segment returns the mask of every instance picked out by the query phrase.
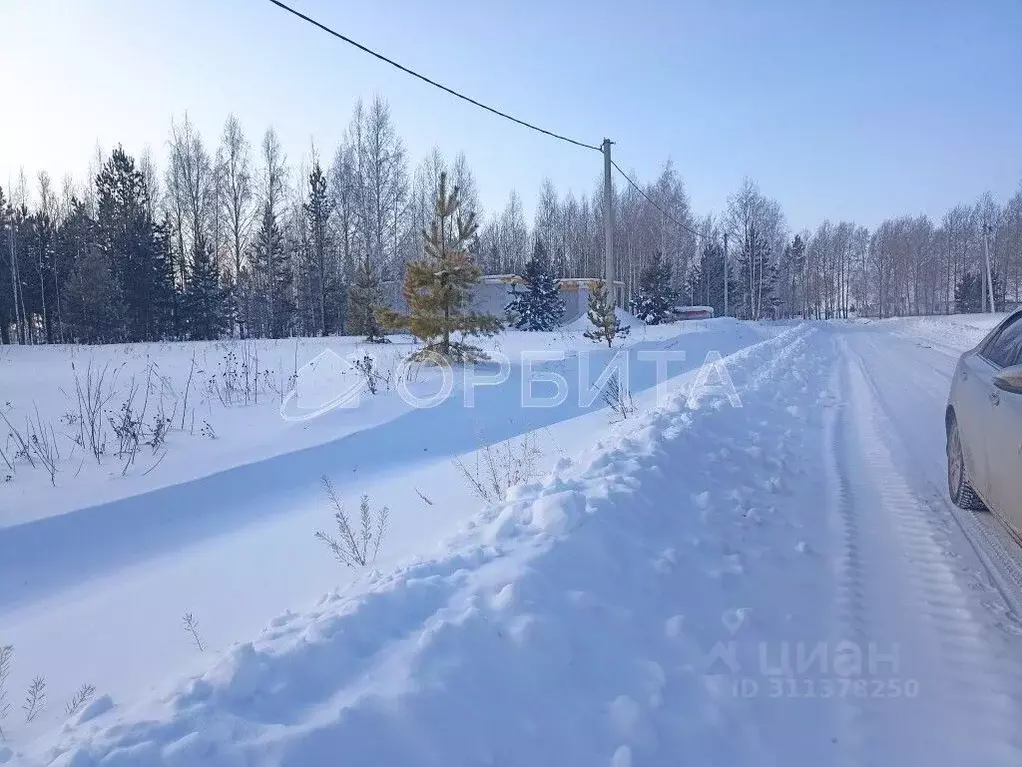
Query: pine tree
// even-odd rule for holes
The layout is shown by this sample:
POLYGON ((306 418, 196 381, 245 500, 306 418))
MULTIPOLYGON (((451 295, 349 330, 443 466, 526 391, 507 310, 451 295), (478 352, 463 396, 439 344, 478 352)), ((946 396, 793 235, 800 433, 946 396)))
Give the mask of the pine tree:
POLYGON ((478 228, 472 211, 462 216, 457 186, 448 193, 446 173, 441 173, 433 221, 428 232, 424 232, 425 248, 424 259, 408 263, 403 288, 403 296, 409 308, 409 315, 401 315, 389 310, 382 310, 377 317, 385 327, 408 330, 427 345, 412 357, 426 361, 435 360, 437 355, 450 362, 470 362, 487 358, 478 347, 463 342, 464 337, 499 333, 500 323, 496 317, 464 310, 470 300, 472 287, 478 283, 482 272, 469 256, 468 247, 478 228), (460 334, 462 340, 451 340, 454 333, 460 334), (453 238, 448 242, 449 231, 453 238))
POLYGON ((587 316, 592 328, 584 332, 585 337, 598 343, 604 340, 610 348, 615 338, 627 336, 630 328, 622 325, 617 317, 614 304, 610 301, 605 281, 594 281, 589 290, 587 316))
POLYGON ((545 247, 538 237, 535 243, 532 257, 526 262, 522 278, 525 284, 525 291, 519 291, 517 285, 512 288, 512 300, 507 304, 505 311, 514 318, 513 323, 518 330, 539 331, 549 331, 558 326, 564 312, 564 304, 553 276, 545 247))
POLYGON ((673 318, 673 310, 678 301, 678 293, 672 286, 672 271, 670 262, 664 259, 661 253, 657 252, 650 263, 644 268, 640 276, 638 294, 632 305, 632 312, 646 324, 656 325, 668 322, 673 318))

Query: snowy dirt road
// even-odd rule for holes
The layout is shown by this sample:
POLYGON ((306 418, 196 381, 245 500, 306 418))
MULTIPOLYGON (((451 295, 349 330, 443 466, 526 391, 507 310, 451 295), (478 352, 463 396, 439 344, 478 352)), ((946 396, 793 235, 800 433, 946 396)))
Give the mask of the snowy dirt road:
MULTIPOLYGON (((688 398, 689 375, 672 379, 672 395, 658 406, 647 396, 637 416, 609 427, 590 413, 559 437, 565 448, 544 475, 477 513, 432 555, 395 563, 323 598, 314 609, 280 614, 261 634, 192 664, 194 674, 154 693, 124 688, 98 710, 0 752, 0 765, 303 765, 386 765, 481 764, 727 765, 997 767, 1022 764, 1022 550, 989 514, 960 512, 946 500, 943 415, 956 355, 983 335, 983 327, 888 321, 873 323, 809 323, 773 329, 724 358, 742 406, 724 397, 688 398)), ((55 631, 74 626, 74 607, 64 600, 47 613, 55 631)), ((255 540, 238 536, 231 545, 247 557, 255 540)), ((301 534, 314 517, 303 512, 301 534)))
POLYGON ((1017 726, 1022 709, 1022 628, 1017 617, 1022 584, 1019 547, 992 516, 956 510, 947 499, 944 448, 944 407, 958 352, 936 340, 895 335, 882 326, 848 327, 833 332, 841 359, 834 378, 839 409, 832 428, 833 496, 844 544, 838 574, 841 591, 839 624, 852 639, 894 649, 893 657, 880 660, 901 684, 918 684, 918 695, 910 697, 880 694, 852 701, 845 719, 857 764, 1016 764, 1022 762, 1022 733, 1017 726))

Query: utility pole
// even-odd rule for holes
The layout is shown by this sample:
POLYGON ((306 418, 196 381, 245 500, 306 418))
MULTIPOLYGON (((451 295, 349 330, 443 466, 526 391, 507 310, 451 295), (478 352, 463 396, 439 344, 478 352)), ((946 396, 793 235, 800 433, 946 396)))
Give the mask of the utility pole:
POLYGON ((984 220, 983 229, 983 235, 985 266, 985 280, 988 293, 984 298, 989 300, 989 310, 992 314, 995 310, 994 291, 993 293, 991 267, 989 253, 989 243, 988 236, 991 228, 989 223, 984 220))
POLYGON ((617 305, 617 299, 615 286, 614 243, 614 218, 613 203, 611 147, 613 142, 605 138, 602 143, 604 162, 604 218, 605 240, 605 278, 612 305, 617 305))
POLYGON ((728 234, 726 231, 723 236, 724 245, 723 258, 723 279, 724 301, 724 316, 728 316, 728 234))

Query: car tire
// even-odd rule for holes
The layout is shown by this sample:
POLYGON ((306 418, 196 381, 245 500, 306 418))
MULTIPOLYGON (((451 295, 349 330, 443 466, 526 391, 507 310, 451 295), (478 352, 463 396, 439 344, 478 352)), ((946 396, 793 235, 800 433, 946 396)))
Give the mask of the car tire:
POLYGON ((947 431, 947 473, 949 494, 952 501, 957 507, 966 510, 979 511, 987 508, 970 483, 961 445, 960 435, 956 419, 952 415, 947 431))

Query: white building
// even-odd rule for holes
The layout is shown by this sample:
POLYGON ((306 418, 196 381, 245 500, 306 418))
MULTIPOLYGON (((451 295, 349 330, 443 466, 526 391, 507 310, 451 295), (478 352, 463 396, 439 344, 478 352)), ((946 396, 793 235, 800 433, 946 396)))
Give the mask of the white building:
MULTIPOLYGON (((597 278, 572 277, 557 280, 559 291, 565 305, 565 310, 563 318, 564 323, 570 322, 585 314, 587 310, 589 295, 592 289, 603 281, 597 278)), ((624 301, 624 282, 615 280, 615 304, 622 307, 624 301)))
MULTIPOLYGON (((512 298, 512 289, 517 285, 521 290, 526 283, 520 276, 511 274, 484 275, 473 292, 471 308, 476 311, 488 313, 505 319, 505 308, 512 298)), ((590 290, 602 280, 595 278, 583 278, 575 277, 556 280, 557 285, 565 306, 562 322, 566 324, 584 315, 587 309, 590 290)), ((617 304, 622 305, 624 293, 624 283, 615 280, 617 304)))
POLYGON ((512 288, 517 285, 524 286, 524 280, 516 274, 501 274, 499 275, 483 275, 477 285, 473 288, 470 308, 474 311, 494 315, 504 321, 506 317, 505 308, 512 298, 512 288))

